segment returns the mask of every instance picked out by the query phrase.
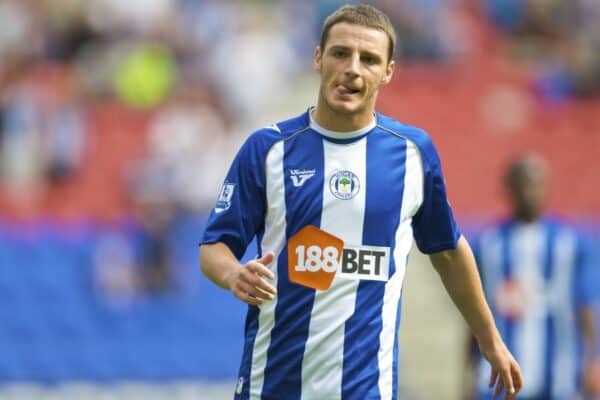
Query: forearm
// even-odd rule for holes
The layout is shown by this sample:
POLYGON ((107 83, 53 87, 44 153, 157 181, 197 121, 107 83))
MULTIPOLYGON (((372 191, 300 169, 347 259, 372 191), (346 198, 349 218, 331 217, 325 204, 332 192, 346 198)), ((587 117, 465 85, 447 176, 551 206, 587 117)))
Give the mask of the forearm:
POLYGON ((479 345, 482 354, 491 366, 491 371, 489 387, 495 386, 494 398, 506 388, 503 400, 513 400, 522 387, 523 381, 518 364, 504 343, 495 325, 493 317, 485 299, 475 260, 466 239, 461 237, 455 250, 443 251, 430 256, 431 261, 439 274, 447 291, 468 324, 479 345))
POLYGON ((466 321, 471 331, 481 345, 486 347, 491 346, 500 338, 494 322, 493 317, 485 299, 476 263, 469 245, 463 236, 458 241, 457 249, 440 252, 430 256, 431 262, 438 273, 448 293, 466 321))
POLYGON ((200 267, 205 276, 217 285, 225 289, 231 289, 231 277, 242 267, 238 260, 228 247, 224 243, 203 244, 200 249, 200 267))
POLYGON ((584 347, 585 352, 584 354, 586 362, 591 362, 595 359, 597 350, 596 335, 596 327, 594 315, 594 310, 590 307, 584 307, 581 311, 579 316, 581 329, 585 346, 584 347))

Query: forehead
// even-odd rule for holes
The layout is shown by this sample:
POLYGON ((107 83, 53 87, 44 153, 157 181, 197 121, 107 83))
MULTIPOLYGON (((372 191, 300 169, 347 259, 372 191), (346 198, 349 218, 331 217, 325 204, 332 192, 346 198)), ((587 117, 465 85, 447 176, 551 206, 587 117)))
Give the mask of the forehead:
POLYGON ((355 48, 359 50, 366 50, 380 54, 383 58, 387 53, 389 44, 389 39, 386 33, 378 29, 344 22, 340 22, 332 26, 329 32, 325 47, 340 46, 355 48))

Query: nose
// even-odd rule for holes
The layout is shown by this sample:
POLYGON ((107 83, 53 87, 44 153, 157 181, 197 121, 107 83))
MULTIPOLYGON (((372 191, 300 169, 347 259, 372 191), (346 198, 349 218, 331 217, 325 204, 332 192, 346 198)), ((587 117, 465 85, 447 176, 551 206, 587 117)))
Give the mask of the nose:
POLYGON ((349 56, 344 73, 351 78, 355 78, 359 76, 360 74, 359 70, 360 64, 360 58, 359 54, 354 53, 350 58, 349 56))

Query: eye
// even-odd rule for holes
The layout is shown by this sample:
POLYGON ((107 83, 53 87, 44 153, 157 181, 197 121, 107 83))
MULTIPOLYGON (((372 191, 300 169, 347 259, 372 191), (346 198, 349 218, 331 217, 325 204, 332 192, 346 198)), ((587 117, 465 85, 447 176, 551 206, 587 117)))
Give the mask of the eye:
POLYGON ((369 56, 363 56, 362 59, 363 62, 368 65, 372 65, 377 64, 377 60, 375 57, 369 56))
POLYGON ((345 56, 346 52, 344 50, 340 49, 335 49, 331 51, 333 52, 332 53, 333 57, 337 58, 341 58, 345 56))

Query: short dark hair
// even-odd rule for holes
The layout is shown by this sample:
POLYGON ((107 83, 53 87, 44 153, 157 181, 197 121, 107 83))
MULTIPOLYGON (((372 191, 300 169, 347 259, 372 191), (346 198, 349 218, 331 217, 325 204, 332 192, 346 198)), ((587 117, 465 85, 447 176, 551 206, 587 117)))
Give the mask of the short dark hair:
POLYGON ((389 18, 385 13, 370 5, 361 4, 359 5, 345 5, 339 8, 327 17, 323 25, 320 42, 321 52, 325 47, 330 29, 337 23, 346 22, 352 24, 359 25, 380 30, 386 34, 389 38, 388 57, 388 62, 392 60, 393 55, 396 42, 396 35, 395 30, 389 18))

